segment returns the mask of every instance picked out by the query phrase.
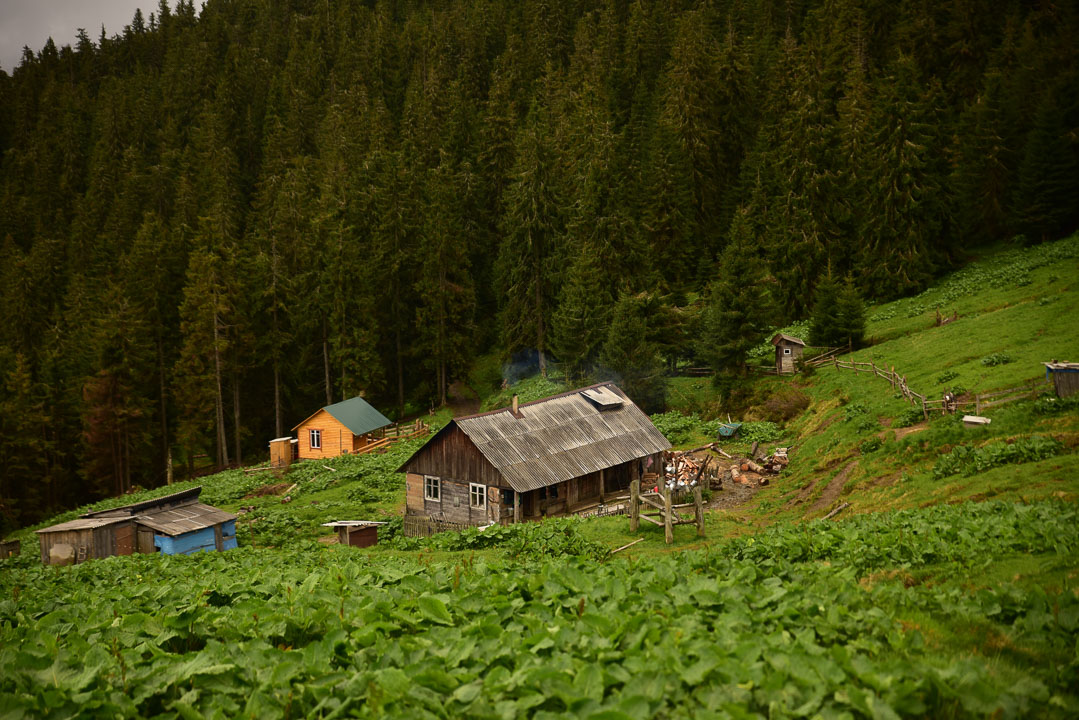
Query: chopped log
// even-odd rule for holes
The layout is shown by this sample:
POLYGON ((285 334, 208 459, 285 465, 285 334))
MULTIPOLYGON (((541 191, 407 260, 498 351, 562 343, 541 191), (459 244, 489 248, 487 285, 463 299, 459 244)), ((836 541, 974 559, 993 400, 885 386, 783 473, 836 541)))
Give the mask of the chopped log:
POLYGON ((741 471, 737 465, 731 465, 730 469, 732 480, 738 482, 741 475, 741 471))
POLYGON ((764 472, 764 468, 751 460, 742 465, 743 470, 750 470, 759 473, 764 472))
POLYGON ((757 458, 757 454, 759 443, 759 441, 753 441, 750 451, 750 458, 756 460, 757 458))
POLYGON ((611 555, 617 553, 645 540, 646 539, 642 537, 618 548, 611 551, 611 555))
POLYGON ((763 486, 769 484, 769 480, 766 476, 762 476, 758 478, 758 484, 759 486, 763 486))
POLYGON ((826 520, 830 519, 835 516, 844 509, 851 506, 849 502, 845 502, 838 506, 822 518, 826 520))
POLYGON ((719 454, 728 459, 733 459, 732 456, 727 453, 721 449, 713 446, 711 449, 715 452, 719 454))

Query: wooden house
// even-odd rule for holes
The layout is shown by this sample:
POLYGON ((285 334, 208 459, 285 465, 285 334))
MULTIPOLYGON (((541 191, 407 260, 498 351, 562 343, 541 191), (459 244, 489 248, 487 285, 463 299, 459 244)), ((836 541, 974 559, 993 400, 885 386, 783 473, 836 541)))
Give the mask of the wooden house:
POLYGON ((11 557, 17 556, 21 554, 21 542, 17 540, 6 541, 0 542, 0 559, 5 559, 11 557))
POLYGON ((1079 391, 1079 363, 1054 361, 1049 363, 1044 363, 1046 370, 1046 380, 1053 382, 1056 395, 1061 398, 1065 398, 1079 391))
POLYGON ((453 419, 397 470, 406 473, 406 517, 420 517, 460 525, 519 522, 524 520, 589 511, 613 495, 624 493, 632 480, 661 467, 662 453, 672 446, 647 417, 615 384, 604 383, 519 405, 515 397, 513 407, 453 419))
POLYGON ((803 340, 783 333, 777 333, 770 342, 775 346, 775 365, 777 374, 792 374, 796 372, 796 360, 803 355, 806 345, 803 340))
POLYGON ((369 547, 378 543, 378 527, 387 523, 383 521, 335 521, 321 524, 325 527, 331 527, 336 530, 339 544, 355 547, 369 547))
POLYGON ((392 423, 360 396, 321 408, 292 429, 297 439, 295 459, 317 459, 361 452, 368 446, 381 440, 374 433, 392 423))
POLYGON ((42 562, 46 564, 72 564, 95 558, 142 553, 187 554, 201 550, 227 550, 237 547, 234 515, 198 502, 201 486, 186 491, 117 508, 85 514, 77 519, 36 531, 39 537, 42 562))

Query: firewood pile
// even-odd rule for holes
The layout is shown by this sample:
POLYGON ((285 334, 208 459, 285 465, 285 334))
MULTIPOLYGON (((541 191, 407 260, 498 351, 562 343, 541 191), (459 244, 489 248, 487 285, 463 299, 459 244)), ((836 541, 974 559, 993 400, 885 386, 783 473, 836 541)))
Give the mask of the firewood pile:
POLYGON ((713 489, 721 489, 724 481, 758 487, 769 484, 770 478, 779 474, 789 463, 788 448, 777 448, 768 456, 759 455, 755 443, 750 453, 751 457, 734 457, 719 448, 717 442, 704 446, 683 452, 674 451, 668 454, 665 464, 665 481, 672 490, 684 490, 692 488, 697 482, 713 489), (695 458, 692 454, 704 450, 709 450, 720 456, 720 461, 703 474, 700 469, 711 460, 695 458))

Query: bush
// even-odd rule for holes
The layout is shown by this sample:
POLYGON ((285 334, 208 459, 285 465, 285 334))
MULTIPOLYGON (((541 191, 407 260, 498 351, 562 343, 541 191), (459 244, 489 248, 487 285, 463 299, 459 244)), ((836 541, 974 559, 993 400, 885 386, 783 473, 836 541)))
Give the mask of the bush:
POLYGON ((687 415, 676 411, 656 414, 651 416, 651 420, 656 427, 674 446, 690 441, 695 433, 701 432, 707 434, 709 430, 696 414, 687 415))
POLYGON ((948 382, 958 377, 960 375, 954 371, 948 370, 940 375, 935 381, 939 384, 943 384, 948 382))
POLYGON ((746 442, 769 442, 776 439, 780 436, 780 429, 775 423, 766 421, 760 422, 748 422, 743 424, 739 431, 742 440, 746 442))
POLYGON ((1034 413, 1042 415, 1050 415, 1073 411, 1079 411, 1079 394, 1074 394, 1066 398, 1059 398, 1054 395, 1043 395, 1036 400, 1033 407, 1034 413))
POLYGON ((862 454, 868 454, 877 450, 880 449, 883 443, 879 437, 875 436, 862 442, 859 446, 859 448, 862 454))
POLYGON ((1034 435, 1020 438, 1011 443, 1004 441, 995 442, 980 448, 963 445, 954 448, 950 454, 940 457, 933 470, 934 478, 939 479, 962 473, 967 476, 973 475, 1001 465, 1027 463, 1052 457, 1062 452, 1063 444, 1049 436, 1034 435))
POLYGON ((924 417, 921 409, 917 408, 908 408, 899 415, 893 423, 893 427, 900 428, 908 427, 916 424, 922 421, 924 417))
POLYGON ((1004 353, 994 353, 980 360, 983 365, 988 367, 997 366, 1010 363, 1013 361, 1011 357, 1004 353))

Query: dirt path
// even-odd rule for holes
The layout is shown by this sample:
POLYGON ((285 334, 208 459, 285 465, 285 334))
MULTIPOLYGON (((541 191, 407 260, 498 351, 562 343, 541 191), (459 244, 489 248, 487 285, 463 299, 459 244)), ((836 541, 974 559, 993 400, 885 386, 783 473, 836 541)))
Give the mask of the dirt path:
POLYGON ((466 415, 471 415, 479 412, 481 403, 478 394, 470 387, 460 380, 451 384, 448 389, 448 405, 452 410, 454 417, 458 417, 466 415))
POLYGON ((878 433, 878 437, 883 441, 888 440, 890 434, 897 441, 911 434, 919 432, 927 428, 927 423, 923 422, 911 426, 900 428, 883 430, 878 433))
POLYGON ((824 490, 820 498, 815 502, 811 508, 813 511, 825 509, 831 505, 840 495, 843 487, 847 479, 851 473, 858 465, 858 460, 856 459, 849 463, 832 479, 824 490))

